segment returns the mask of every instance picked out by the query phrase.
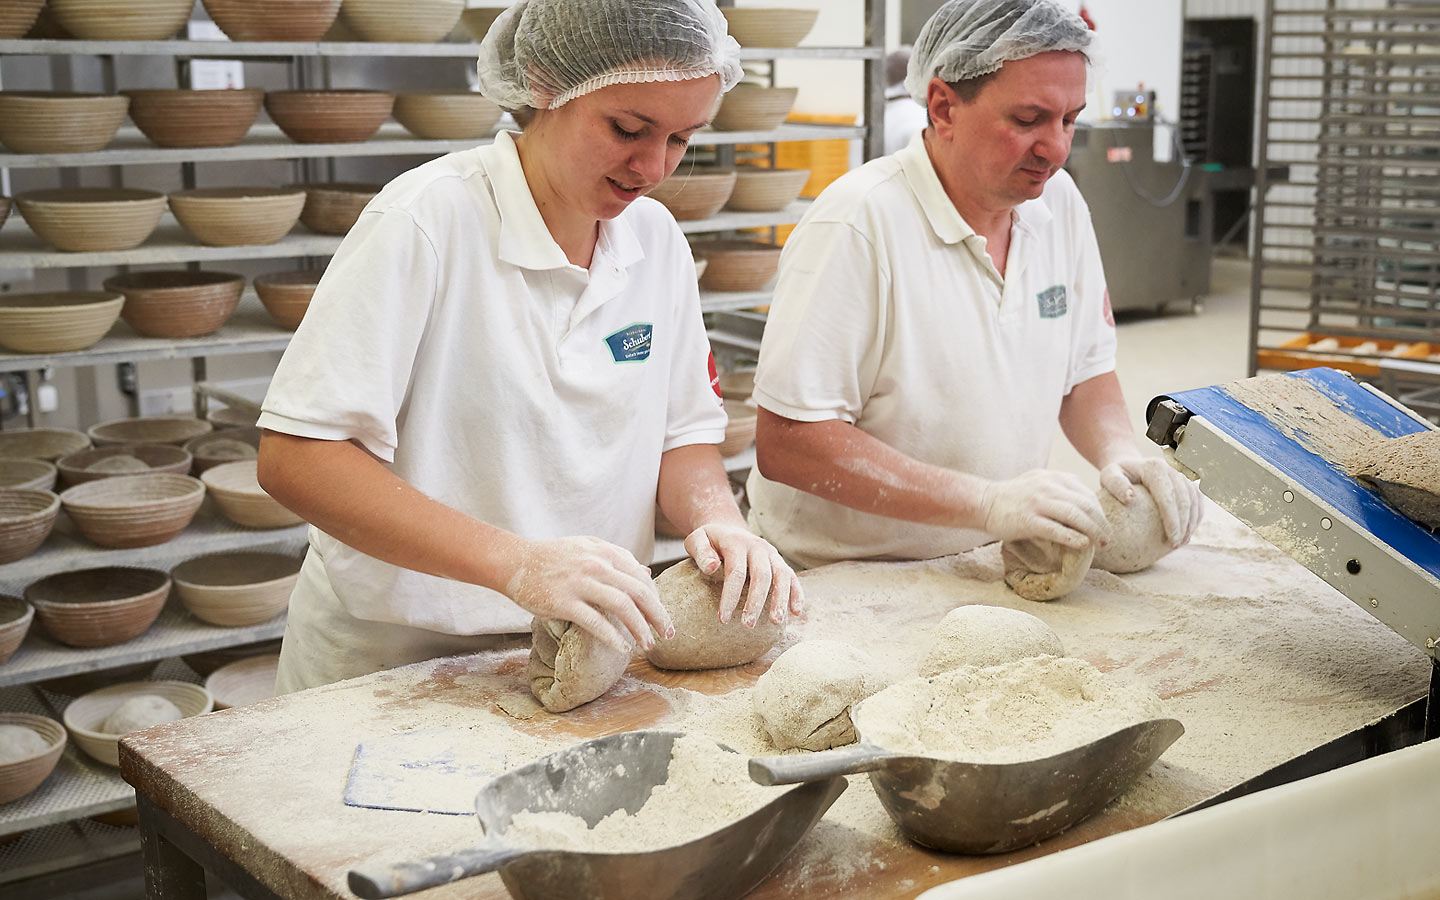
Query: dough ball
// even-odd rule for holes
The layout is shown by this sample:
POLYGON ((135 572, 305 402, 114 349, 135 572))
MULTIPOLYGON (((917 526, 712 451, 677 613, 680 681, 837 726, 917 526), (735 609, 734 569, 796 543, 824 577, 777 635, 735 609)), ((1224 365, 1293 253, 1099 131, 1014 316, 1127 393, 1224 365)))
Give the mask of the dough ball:
POLYGON ((688 559, 665 570, 655 581, 660 599, 674 621, 675 637, 668 640, 660 638, 646 655, 651 664, 661 669, 686 670, 730 667, 750 662, 767 652, 783 637, 785 627, 769 621, 768 608, 752 629, 744 626, 738 607, 728 624, 721 624, 718 617, 723 582, 718 576, 713 580, 704 576, 692 560, 688 559))
POLYGON ((200 450, 201 455, 208 459, 219 459, 242 460, 258 458, 258 452, 256 448, 246 442, 227 438, 221 438, 205 443, 200 450))
POLYGON ((1433 529, 1440 528, 1440 431, 1425 431, 1414 434, 1371 441, 1356 451, 1347 463, 1349 471, 1378 490, 1385 499, 1403 514, 1420 524, 1433 529))
POLYGON ((1123 574, 1137 572, 1149 567, 1172 550, 1157 506, 1149 490, 1142 485, 1134 484, 1135 495, 1130 504, 1124 505, 1107 490, 1101 489, 1098 493, 1100 503, 1112 530, 1112 538, 1105 547, 1096 547, 1092 566, 1114 573, 1123 574))
POLYGON ((1034 656, 1064 656, 1063 645, 1058 635, 1042 620, 1027 613, 1002 607, 967 605, 951 610, 939 624, 934 642, 921 662, 919 675, 927 677, 965 666, 983 667, 1003 664, 1034 656))
POLYGON ((576 624, 561 620, 538 617, 532 620, 532 646, 527 670, 533 695, 550 712, 564 712, 599 697, 613 685, 624 672, 633 655, 633 642, 628 632, 611 616, 610 621, 630 643, 630 650, 618 651, 576 624))
POLYGON ((758 680, 753 691, 753 707, 775 747, 782 750, 796 748, 818 751, 852 743, 857 739, 850 716, 850 706, 885 687, 885 680, 870 657, 859 649, 838 641, 814 640, 799 643, 786 650, 758 680))
POLYGON ((147 463, 137 457, 127 454, 119 454, 102 458, 86 467, 85 471, 110 474, 117 473, 132 473, 149 471, 150 467, 147 463))
POLYGON ((1034 601, 1046 601, 1065 596, 1080 585, 1089 569, 1095 551, 1093 543, 1078 551, 1048 541, 1036 540, 1004 541, 1002 549, 1006 583, 1021 597, 1034 601))
POLYGON ((47 750, 51 745, 39 733, 25 726, 9 724, 0 724, 0 764, 6 764, 33 757, 47 750))
POLYGON ((108 715, 98 730, 104 733, 115 735, 123 735, 163 723, 177 721, 185 716, 175 704, 165 697, 151 694, 142 694, 127 699, 108 715))

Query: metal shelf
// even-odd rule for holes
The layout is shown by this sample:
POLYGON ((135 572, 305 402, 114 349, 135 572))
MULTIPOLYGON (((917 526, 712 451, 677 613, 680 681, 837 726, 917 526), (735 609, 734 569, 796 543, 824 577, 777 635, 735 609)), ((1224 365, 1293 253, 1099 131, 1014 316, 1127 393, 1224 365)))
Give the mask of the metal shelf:
POLYGON ((689 234, 790 225, 799 222, 812 203, 812 199, 800 199, 791 203, 781 210, 772 212, 745 212, 725 210, 704 219, 683 221, 678 222, 682 232, 689 234))
POLYGON ((29 830, 11 843, 0 847, 0 884, 20 882, 59 872, 73 867, 88 865, 138 854, 140 849, 139 833, 135 828, 110 826, 83 820, 29 830))

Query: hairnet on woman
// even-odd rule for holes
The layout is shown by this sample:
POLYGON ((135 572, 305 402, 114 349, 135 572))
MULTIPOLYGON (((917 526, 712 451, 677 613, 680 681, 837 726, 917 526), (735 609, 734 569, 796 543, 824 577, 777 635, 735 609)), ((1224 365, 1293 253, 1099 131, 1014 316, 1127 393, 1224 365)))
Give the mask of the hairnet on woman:
POLYGON ((722 94, 739 80, 738 48, 711 0, 521 0, 498 19, 480 46, 480 91, 503 107, 535 111, 523 134, 500 132, 492 143, 428 162, 396 178, 371 201, 333 258, 279 367, 263 407, 260 476, 265 489, 311 523, 310 546, 292 601, 281 657, 279 688, 291 691, 406 663, 501 645, 530 629, 531 617, 564 620, 619 648, 674 632, 645 565, 653 551, 655 509, 689 532, 684 546, 704 572, 723 578, 722 616, 783 618, 800 607, 799 583, 773 548, 745 529, 716 448, 727 422, 714 378, 688 243, 666 209, 643 195, 675 171, 693 134, 708 124, 722 94))

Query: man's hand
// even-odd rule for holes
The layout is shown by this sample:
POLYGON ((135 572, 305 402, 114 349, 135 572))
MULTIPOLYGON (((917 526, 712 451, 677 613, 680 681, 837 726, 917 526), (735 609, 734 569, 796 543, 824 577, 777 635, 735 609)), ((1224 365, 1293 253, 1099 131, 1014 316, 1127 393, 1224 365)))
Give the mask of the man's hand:
POLYGON ((1167 538, 1173 547, 1178 548, 1189 541, 1202 517, 1203 506, 1198 485, 1171 467, 1162 459, 1154 457, 1136 457, 1109 464, 1100 473, 1100 485, 1127 506, 1134 498, 1134 484, 1141 484, 1149 491, 1160 514, 1167 538))
POLYGON ((749 586, 742 611, 742 623, 753 628, 768 604, 770 620, 777 624, 783 623, 790 614, 800 615, 803 610, 803 593, 795 573, 772 545, 743 527, 727 524, 708 524, 694 530, 685 540, 685 547, 703 574, 712 575, 724 567, 724 578, 718 619, 723 623, 729 622, 748 579, 749 586))
POLYGON ((1037 468, 1007 480, 989 482, 984 488, 980 502, 984 531, 1003 540, 1039 539, 1077 550, 1092 542, 1103 543, 1109 539, 1110 528, 1096 496, 1073 474, 1037 468))

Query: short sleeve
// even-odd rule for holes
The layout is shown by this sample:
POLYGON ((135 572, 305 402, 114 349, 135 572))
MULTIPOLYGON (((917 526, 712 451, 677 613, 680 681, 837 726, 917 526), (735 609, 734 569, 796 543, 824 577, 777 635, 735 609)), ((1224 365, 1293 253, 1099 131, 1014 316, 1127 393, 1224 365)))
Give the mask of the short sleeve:
POLYGON ((702 316, 693 262, 683 237, 677 233, 680 245, 675 251, 679 260, 675 312, 672 319, 675 336, 675 348, 671 361, 671 366, 664 451, 691 444, 718 443, 723 440, 727 417, 721 401, 716 370, 702 316))
POLYGON ((438 256, 428 237, 408 213, 394 207, 364 212, 331 261, 300 326, 281 359, 264 402, 259 427, 298 436, 327 440, 357 440, 375 456, 392 463, 398 440, 397 422, 407 396, 416 355, 427 325, 437 286, 438 256))
POLYGON ((1077 261, 1074 285, 1079 300, 1074 328, 1070 370, 1067 376, 1065 391, 1066 395, 1078 385, 1092 378, 1114 370, 1117 343, 1115 326, 1097 240, 1087 206, 1076 190, 1068 223, 1074 243, 1077 261))
POLYGON ((826 221, 802 223, 789 237, 780 263, 780 273, 762 340, 754 397, 760 406, 780 416, 803 422, 839 420, 852 424, 858 420, 875 384, 885 340, 890 281, 877 247, 851 224, 826 221))

